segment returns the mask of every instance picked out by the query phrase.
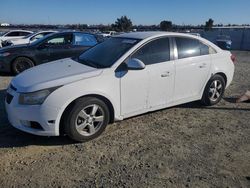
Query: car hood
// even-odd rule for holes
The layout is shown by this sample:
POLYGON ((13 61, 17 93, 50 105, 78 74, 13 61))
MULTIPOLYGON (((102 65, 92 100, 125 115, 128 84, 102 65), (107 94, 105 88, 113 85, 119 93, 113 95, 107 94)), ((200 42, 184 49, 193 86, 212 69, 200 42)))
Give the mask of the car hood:
POLYGON ((70 58, 66 58, 41 65, 27 70, 17 76, 13 79, 11 83, 17 90, 17 92, 25 93, 28 92, 32 92, 48 88, 60 86, 80 80, 100 75, 102 73, 102 69, 98 69, 78 63, 70 58))

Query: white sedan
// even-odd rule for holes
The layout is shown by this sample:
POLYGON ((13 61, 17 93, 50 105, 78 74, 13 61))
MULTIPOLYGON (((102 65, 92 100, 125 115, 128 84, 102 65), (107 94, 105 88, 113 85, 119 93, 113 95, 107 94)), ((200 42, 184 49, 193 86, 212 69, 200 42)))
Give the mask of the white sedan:
POLYGON ((13 79, 8 89, 5 103, 9 121, 16 128, 29 133, 46 136, 57 136, 64 133, 76 141, 87 141, 100 135, 109 123, 152 111, 197 100, 201 100, 204 105, 214 105, 220 101, 226 88, 231 84, 234 72, 234 58, 230 52, 222 50, 212 43, 200 37, 184 34, 160 32, 140 32, 123 34, 109 39, 88 50, 78 57, 59 60, 32 68, 22 73, 13 79))
POLYGON ((24 30, 12 30, 7 32, 6 32, 1 35, 0 38, 0 47, 2 47, 2 42, 6 40, 15 39, 19 39, 28 35, 34 32, 30 31, 24 30))
POLYGON ((12 45, 27 44, 31 43, 41 38, 42 38, 47 35, 53 33, 57 32, 55 31, 41 31, 33 33, 32 33, 24 37, 20 38, 16 38, 3 41, 2 43, 5 43, 6 46, 12 45))

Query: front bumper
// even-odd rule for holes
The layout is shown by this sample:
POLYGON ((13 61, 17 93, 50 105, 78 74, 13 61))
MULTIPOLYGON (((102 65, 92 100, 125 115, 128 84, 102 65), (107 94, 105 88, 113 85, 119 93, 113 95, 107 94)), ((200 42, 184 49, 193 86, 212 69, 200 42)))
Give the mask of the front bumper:
POLYGON ((6 111, 8 115, 8 119, 12 126, 22 131, 36 135, 43 136, 59 136, 59 132, 56 128, 55 123, 56 125, 56 119, 58 115, 59 111, 59 109, 50 106, 36 105, 20 105, 18 102, 19 97, 19 93, 18 93, 13 90, 9 88, 7 92, 8 97, 9 96, 13 96, 6 100, 5 101, 5 105, 6 111), (31 122, 35 122, 41 126, 39 128, 35 127, 35 128, 31 126, 31 122))

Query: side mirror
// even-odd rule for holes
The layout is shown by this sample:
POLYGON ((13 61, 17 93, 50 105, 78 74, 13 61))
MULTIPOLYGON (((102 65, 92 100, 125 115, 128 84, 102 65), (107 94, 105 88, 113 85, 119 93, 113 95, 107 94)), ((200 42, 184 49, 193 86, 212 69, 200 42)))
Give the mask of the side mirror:
POLYGON ((127 62, 127 66, 128 70, 141 70, 145 68, 145 65, 141 60, 134 58, 132 59, 131 59, 127 62))

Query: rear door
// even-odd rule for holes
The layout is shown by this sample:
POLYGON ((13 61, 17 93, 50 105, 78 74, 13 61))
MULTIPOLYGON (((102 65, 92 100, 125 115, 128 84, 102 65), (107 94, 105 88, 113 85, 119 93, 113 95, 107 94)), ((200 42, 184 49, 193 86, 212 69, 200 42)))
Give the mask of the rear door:
POLYGON ((74 33, 73 35, 72 52, 72 56, 78 56, 86 50, 94 46, 98 43, 96 37, 94 35, 86 33, 74 33))
POLYGON ((178 54, 178 58, 175 62, 176 69, 175 82, 174 100, 176 101, 181 100, 187 98, 198 97, 208 77, 211 63, 211 58, 209 52, 209 47, 196 39, 183 37, 177 37, 175 38, 178 54))

